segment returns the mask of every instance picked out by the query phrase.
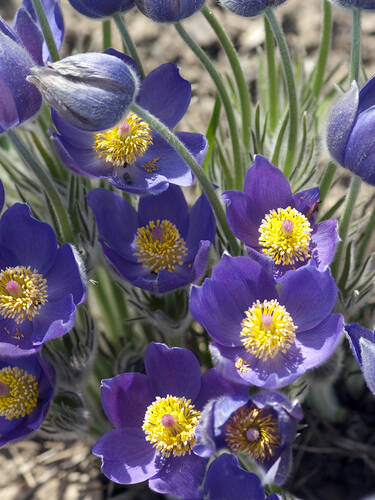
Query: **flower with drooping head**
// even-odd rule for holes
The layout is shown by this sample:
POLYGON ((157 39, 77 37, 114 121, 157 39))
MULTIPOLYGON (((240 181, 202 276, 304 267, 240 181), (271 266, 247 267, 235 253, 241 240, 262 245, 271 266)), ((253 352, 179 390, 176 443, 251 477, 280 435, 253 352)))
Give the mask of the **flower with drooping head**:
POLYGON ((236 14, 245 17, 253 17, 258 15, 262 13, 267 8, 271 7, 275 7, 285 2, 287 0, 219 0, 220 4, 227 9, 236 14))
POLYGON ((233 233, 248 246, 250 255, 254 255, 254 251, 259 252, 269 257, 273 261, 275 275, 283 275, 287 270, 298 268, 311 260, 317 265, 318 269, 324 271, 332 261, 338 240, 337 221, 332 219, 315 224, 315 214, 319 201, 319 191, 318 187, 299 192, 293 195, 288 181, 279 169, 273 165, 264 157, 256 155, 254 164, 248 171, 245 179, 243 192, 238 190, 226 191, 222 195, 227 204, 226 212, 229 225, 233 233))
POLYGON ((225 254, 214 269, 211 278, 205 280, 201 287, 194 286, 191 292, 190 309, 194 318, 204 327, 215 342, 210 346, 216 368, 226 377, 234 381, 270 388, 282 387, 291 383, 306 371, 319 365, 329 358, 338 344, 343 330, 343 320, 341 314, 331 314, 337 298, 337 287, 328 269, 322 273, 311 263, 292 271, 288 271, 278 280, 274 280, 271 267, 247 257, 231 257, 225 254))
MULTIPOLYGON (((25 79, 31 74, 31 68, 37 65, 42 65, 49 55, 45 45, 44 37, 34 17, 34 11, 29 0, 25 0, 16 13, 12 29, 0 16, 0 45, 1 49, 0 66, 0 85, 1 89, 0 112, 0 134, 13 127, 18 126, 33 117, 40 109, 42 102, 42 96, 36 88, 25 79)), ((47 17, 52 26, 56 44, 60 45, 63 37, 64 29, 60 9, 56 0, 44 0, 43 2, 47 17)))
POLYGON ((359 8, 367 10, 374 10, 375 8, 375 0, 330 0, 331 2, 342 7, 351 8, 359 8))
POLYGON ((130 9, 135 5, 134 0, 68 0, 72 7, 82 14, 88 17, 93 18, 102 18, 110 16, 118 12, 124 12, 130 9))
POLYGON ((297 423, 304 417, 301 408, 297 400, 292 403, 283 393, 267 391, 260 391, 251 397, 236 395, 225 395, 208 403, 202 413, 201 418, 196 430, 196 442, 193 451, 201 457, 211 457, 222 449, 227 448, 233 453, 247 455, 258 463, 270 476, 268 481, 280 485, 284 483, 291 468, 291 446, 295 438, 297 423))
POLYGON ((131 484, 149 480, 150 488, 161 493, 168 493, 183 499, 199 499, 198 489, 203 480, 207 459, 195 455, 192 451, 195 441, 194 431, 199 421, 200 414, 207 401, 220 395, 233 393, 241 389, 224 380, 214 368, 201 375, 199 362, 191 352, 182 348, 169 348, 165 345, 151 342, 146 349, 145 361, 146 375, 138 373, 124 373, 113 378, 102 381, 102 405, 107 416, 116 427, 100 438, 93 448, 93 453, 102 458, 102 471, 110 480, 123 484, 131 484))
POLYGON ((101 244, 105 255, 116 271, 135 286, 157 293, 165 293, 196 281, 200 278, 204 271, 211 242, 214 240, 216 227, 214 216, 205 194, 201 196, 189 213, 188 207, 181 188, 171 185, 168 189, 160 194, 141 197, 137 211, 119 195, 100 187, 88 194, 88 203, 94 213, 102 240, 101 244))
POLYGON ((65 244, 58 248, 54 231, 49 225, 35 219, 27 206, 18 203, 5 211, 0 221, 0 342, 14 344, 23 349, 39 348, 44 342, 63 335, 74 326, 76 307, 85 299, 85 288, 80 273, 79 265, 70 245, 65 244))
POLYGON ((256 474, 247 471, 240 467, 238 460, 235 456, 228 453, 223 453, 211 463, 208 469, 204 483, 203 494, 204 500, 228 500, 232 499, 239 500, 279 500, 278 495, 274 494, 265 497, 265 492, 260 480, 256 474))
POLYGON ((131 66, 127 64, 121 59, 110 54, 96 53, 86 53, 74 55, 53 63, 48 63, 45 67, 34 66, 31 70, 31 75, 26 79, 37 87, 43 96, 44 100, 57 111, 62 118, 74 126, 90 132, 102 130, 113 126, 124 117, 137 92, 138 78, 131 66))
POLYGON ((344 326, 354 355, 360 367, 367 385, 371 392, 375 395, 375 333, 355 323, 351 323, 344 326))
POLYGON ((38 429, 46 416, 53 393, 55 381, 55 374, 52 366, 33 350, 27 351, 21 351, 16 347, 9 344, 0 344, 0 446, 23 437, 38 429))
MULTIPOLYGON (((97 177, 108 177, 113 185, 120 189, 137 194, 158 193, 167 189, 169 183, 184 186, 190 185, 194 179, 188 166, 175 150, 143 120, 132 112, 114 127, 108 130, 94 134, 79 129, 70 125, 53 112, 52 116, 58 134, 53 137, 55 146, 65 166, 82 175, 97 177)), ((191 94, 191 85, 180 76, 178 68, 175 64, 169 63, 160 66, 150 73, 141 84, 136 102, 157 117, 168 127, 173 128, 184 115, 189 105, 191 94)), ((176 136, 182 141, 198 161, 202 161, 205 153, 207 141, 203 135, 195 133, 177 132, 176 136)), ((111 51, 121 57, 125 56, 115 51, 111 51)))
POLYGON ((326 141, 329 152, 336 162, 345 168, 350 170, 364 181, 375 186, 375 137, 374 133, 375 125, 375 77, 372 77, 359 91, 356 82, 353 82, 349 91, 344 94, 334 105, 331 110, 326 125, 326 141))
POLYGON ((205 0, 178 0, 180 1, 172 0, 135 0, 137 8, 146 16, 154 21, 164 23, 174 23, 191 16, 201 8, 205 0))

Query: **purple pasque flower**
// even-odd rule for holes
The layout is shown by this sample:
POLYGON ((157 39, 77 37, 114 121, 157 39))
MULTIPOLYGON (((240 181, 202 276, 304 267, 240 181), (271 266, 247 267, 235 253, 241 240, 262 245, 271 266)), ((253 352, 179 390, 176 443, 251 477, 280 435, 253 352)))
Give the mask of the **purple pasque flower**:
MULTIPOLYGON (((159 193, 165 190, 170 183, 182 186, 190 185, 194 179, 188 166, 175 150, 144 121, 132 112, 121 122, 111 129, 95 134, 81 130, 68 124, 52 111, 52 117, 58 133, 53 136, 55 146, 65 166, 82 175, 96 177, 108 177, 113 185, 120 189, 136 194, 159 193)), ((141 84, 136 102, 156 116, 168 127, 173 128, 184 115, 190 103, 191 91, 190 83, 180 76, 178 67, 174 64, 168 63, 160 66, 151 72, 141 84)), ((206 150, 206 139, 202 134, 183 132, 177 132, 176 136, 182 141, 198 161, 202 161, 206 150)), ((124 59, 124 56, 116 51, 110 52, 124 59)))
POLYGON ((70 245, 65 244, 58 248, 54 231, 48 224, 39 221, 33 217, 27 205, 17 203, 4 212, 0 221, 0 342, 15 344, 21 349, 39 348, 44 342, 63 335, 74 326, 76 307, 85 299, 85 287, 81 277, 79 265, 70 245))
POLYGON ((352 84, 350 90, 340 97, 331 110, 326 125, 326 141, 329 152, 336 162, 345 168, 350 170, 364 181, 375 186, 375 168, 374 164, 375 156, 375 141, 374 137, 375 125, 375 77, 372 77, 359 91, 355 80, 352 84))
POLYGON ((110 16, 118 12, 124 12, 130 9, 134 6, 134 0, 68 0, 72 7, 82 14, 88 17, 93 18, 102 18, 110 16))
POLYGON ((203 496, 204 500, 228 500, 232 499, 241 500, 279 500, 278 495, 274 494, 265 497, 265 492, 260 480, 256 474, 247 471, 240 467, 237 457, 228 453, 223 453, 210 464, 206 476, 204 484, 203 496))
POLYGON ((201 8, 205 0, 180 0, 177 2, 174 0, 135 0, 137 8, 147 17, 157 22, 166 23, 174 23, 191 16, 201 8))
POLYGON ((221 377, 215 369, 208 370, 202 376, 198 360, 189 350, 181 348, 170 348, 162 344, 152 342, 147 347, 145 357, 146 375, 138 373, 124 373, 113 378, 102 381, 102 403, 105 413, 115 427, 100 438, 93 448, 93 453, 102 458, 102 471, 110 480, 123 484, 131 484, 149 480, 150 488, 161 493, 168 493, 183 499, 200 499, 198 489, 203 480, 207 460, 192 453, 192 448, 195 442, 194 432, 202 410, 207 401, 220 395, 233 393, 244 389, 233 385, 221 377))
POLYGON ((202 194, 190 211, 181 189, 171 184, 168 189, 159 194, 140 197, 138 212, 118 194, 102 188, 95 189, 88 194, 88 203, 94 213, 102 241, 103 252, 117 272, 134 285, 155 293, 165 293, 198 280, 204 272, 211 243, 214 239, 216 228, 215 219, 206 196, 202 194))
MULTIPOLYGON (((37 65, 42 65, 48 56, 43 35, 35 17, 34 11, 29 0, 25 0, 16 13, 12 28, 0 17, 0 44, 2 51, 0 61, 0 87, 1 91, 0 114, 0 134, 13 127, 18 126, 33 117, 40 110, 42 99, 40 92, 25 79, 31 74, 31 68, 37 65)), ((57 2, 52 0, 44 0, 43 4, 57 44, 61 44, 64 31, 62 16, 57 2)))
POLYGON ((278 388, 289 384, 306 371, 321 364, 332 354, 340 339, 343 329, 343 320, 341 314, 331 314, 337 298, 337 287, 329 271, 320 272, 314 264, 310 263, 296 270, 287 272, 280 278, 274 281, 271 266, 247 257, 231 257, 225 254, 213 271, 211 278, 205 280, 201 287, 194 286, 191 291, 190 308, 192 315, 207 331, 214 341, 210 348, 216 368, 226 377, 234 381, 269 388, 278 388))
POLYGON ((260 391, 249 399, 247 395, 226 395, 210 401, 205 407, 196 430, 196 443, 192 451, 200 456, 205 457, 211 457, 222 449, 227 448, 233 453, 247 455, 258 463, 267 473, 268 481, 280 485, 284 483, 291 468, 291 447, 296 435, 297 424, 303 417, 302 410, 297 400, 291 402, 282 392, 260 391))
POLYGON ((12 441, 22 438, 39 428, 47 413, 53 394, 55 382, 55 373, 53 367, 42 358, 35 350, 23 351, 10 344, 0 343, 0 446, 12 441))
POLYGON ((351 8, 361 8, 367 10, 374 10, 375 8, 375 0, 330 0, 332 4, 333 3, 342 7, 351 8))
POLYGON ((220 4, 227 9, 236 14, 245 17, 253 17, 258 15, 262 13, 266 8, 271 7, 275 7, 285 2, 287 0, 219 0, 220 4))
POLYGON ((322 221, 316 225, 315 216, 320 196, 318 187, 299 192, 293 195, 288 181, 279 169, 270 163, 267 159, 260 155, 256 155, 253 166, 248 170, 245 178, 243 192, 238 190, 226 191, 222 195, 227 204, 226 212, 229 225, 233 233, 248 246, 250 256, 254 255, 254 251, 262 253, 270 257, 274 264, 274 271, 277 276, 284 274, 287 270, 298 268, 311 260, 315 263, 319 270, 324 271, 332 261, 338 240, 337 221, 333 219, 322 221))
POLYGON ((375 395, 375 333, 355 323, 351 323, 344 326, 354 355, 360 367, 367 385, 371 392, 375 395))

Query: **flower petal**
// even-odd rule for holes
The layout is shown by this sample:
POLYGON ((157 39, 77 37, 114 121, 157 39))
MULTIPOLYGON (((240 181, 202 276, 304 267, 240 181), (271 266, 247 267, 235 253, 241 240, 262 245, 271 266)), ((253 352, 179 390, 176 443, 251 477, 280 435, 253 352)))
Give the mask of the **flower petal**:
POLYGON ((226 214, 229 225, 234 235, 236 236, 247 245, 255 248, 259 247, 258 241, 259 239, 259 227, 262 219, 265 214, 260 214, 253 209, 253 200, 245 193, 235 190, 223 192, 222 197, 226 203, 226 214))
POLYGON ((335 253, 336 247, 339 241, 339 237, 337 227, 337 220, 333 219, 325 220, 319 223, 314 231, 311 235, 311 241, 310 245, 311 251, 311 256, 316 263, 320 271, 325 271, 332 261, 335 253))
POLYGON ((49 300, 42 308, 40 314, 35 316, 33 320, 33 345, 38 346, 49 340, 60 337, 72 329, 74 325, 76 308, 73 299, 72 295, 67 295, 57 300, 49 300))
POLYGON ((375 344, 366 339, 367 338, 362 337, 359 342, 360 343, 362 363, 362 371, 367 385, 371 392, 375 395, 375 344))
POLYGON ((349 342, 354 355, 356 358, 358 363, 362 366, 361 350, 359 342, 362 337, 373 343, 375 342, 375 336, 373 332, 365 328, 358 324, 354 323, 350 323, 345 326, 345 329, 348 335, 349 342))

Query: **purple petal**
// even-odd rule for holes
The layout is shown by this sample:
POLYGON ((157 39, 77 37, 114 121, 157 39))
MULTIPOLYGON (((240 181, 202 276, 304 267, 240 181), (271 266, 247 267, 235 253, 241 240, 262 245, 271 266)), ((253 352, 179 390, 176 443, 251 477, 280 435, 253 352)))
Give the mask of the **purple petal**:
POLYGON ((25 8, 21 6, 17 11, 13 22, 13 26, 24 46, 37 64, 42 66, 43 62, 42 52, 43 48, 43 36, 40 30, 37 26, 29 12, 25 8))
POLYGON ((93 447, 93 454, 102 458, 102 472, 112 481, 122 484, 132 484, 144 481, 155 475, 158 472, 161 465, 159 456, 151 444, 146 441, 144 432, 140 429, 131 427, 129 428, 113 429, 102 436, 93 447))
POLYGON ((138 373, 124 373, 109 379, 102 380, 101 387, 102 406, 109 420, 117 427, 132 427, 141 428, 147 407, 152 401, 146 376, 138 373))
POLYGON ((359 342, 360 343, 362 363, 362 371, 367 385, 371 392, 375 395, 375 347, 374 343, 362 337, 359 342))
POLYGON ((110 247, 120 255, 128 259, 135 260, 133 256, 134 250, 131 246, 136 234, 137 226, 137 213, 133 207, 118 194, 102 188, 98 188, 90 192, 87 196, 87 202, 94 213, 100 235, 110 247))
POLYGON ((184 272, 184 270, 180 271, 181 268, 176 270, 176 272, 170 272, 166 270, 162 270, 157 274, 156 283, 156 288, 154 289, 154 293, 166 293, 173 290, 183 287, 193 281, 194 276, 191 270, 184 272))
POLYGON ((194 256, 197 252, 202 240, 208 240, 213 243, 216 233, 216 221, 210 204, 205 194, 203 192, 202 194, 193 206, 190 213, 189 222, 189 230, 186 236, 186 241, 189 251, 189 255, 194 256))
POLYGON ((353 128, 357 113, 359 94, 356 82, 353 82, 349 91, 339 98, 338 100, 332 108, 326 124, 326 136, 327 146, 330 153, 337 162, 342 165, 345 165, 345 160, 346 148, 348 140, 353 128))
POLYGON ((168 395, 183 397, 194 401, 200 391, 201 381, 200 365, 197 359, 193 353, 186 349, 180 348, 169 348, 163 344, 152 342, 147 346, 145 357, 145 366, 150 386, 151 392, 156 396, 164 397, 168 395))
MULTIPOLYGON (((200 245, 194 259, 192 268, 192 272, 189 281, 194 283, 198 281, 203 275, 207 265, 207 261, 209 252, 211 245, 211 241, 200 241, 200 245)), ((189 247, 189 254, 191 253, 189 247)))
POLYGON ((57 250, 56 260, 48 273, 43 276, 47 281, 47 286, 48 300, 56 300, 68 294, 72 294, 74 303, 77 305, 81 303, 85 298, 86 292, 80 273, 79 266, 76 260, 71 247, 69 244, 65 244, 57 250))
POLYGON ((289 206, 294 207, 293 198, 290 186, 287 180, 280 170, 269 162, 267 159, 260 155, 256 155, 253 166, 247 172, 244 185, 244 192, 249 196, 252 201, 252 207, 255 212, 254 220, 263 218, 271 209, 284 208, 289 206))
POLYGON ((317 264, 320 271, 325 271, 332 261, 334 256, 339 238, 337 227, 337 220, 332 219, 319 222, 311 236, 311 241, 310 245, 311 251, 311 256, 317 264))
POLYGON ((229 225, 234 235, 238 237, 242 241, 249 246, 258 248, 259 232, 259 228, 261 221, 265 214, 261 214, 254 210, 253 209, 253 201, 247 194, 240 191, 233 190, 231 191, 225 191, 222 195, 222 197, 226 203, 226 214, 229 225))
POLYGON ((350 323, 345 326, 345 329, 348 335, 348 339, 350 343, 351 348, 355 357, 360 365, 362 365, 361 350, 359 342, 362 337, 370 341, 371 342, 375 342, 375 337, 374 333, 358 324, 354 323, 350 323))
POLYGON ((309 264, 294 271, 288 271, 279 281, 282 285, 280 296, 280 303, 285 305, 286 309, 291 316, 294 323, 298 328, 297 332, 301 332, 311 329, 323 321, 329 315, 336 303, 337 297, 337 288, 335 282, 328 269, 324 272, 320 272, 314 265, 309 264))
MULTIPOLYGON (((111 48, 104 50, 104 53, 117 57, 120 59, 133 69, 139 80, 141 80, 141 77, 139 69, 137 64, 133 58, 127 55, 112 48, 111 48)), ((119 0, 114 0, 117 1, 119 0)))
POLYGON ((149 480, 149 488, 160 493, 167 493, 184 500, 199 500, 201 496, 198 490, 203 480, 207 461, 193 454, 179 457, 174 457, 170 459, 158 474, 157 478, 149 480))
POLYGON ((179 68, 174 63, 166 63, 153 70, 143 81, 136 100, 137 103, 154 115, 170 128, 172 128, 179 122, 186 112, 190 102, 191 96, 191 84, 180 76, 179 68))
POLYGON ((375 94, 374 92, 375 78, 372 76, 360 90, 359 95, 358 114, 375 105, 375 94))
POLYGON ((57 248, 56 236, 52 228, 46 223, 39 221, 32 216, 29 208, 25 205, 16 203, 3 214, 0 223, 0 245, 11 251, 19 261, 19 265, 29 266, 42 274, 46 273, 50 268, 56 258, 57 248))
POLYGON ((296 193, 293 197, 295 207, 300 213, 306 214, 312 207, 316 211, 318 204, 320 200, 320 192, 319 187, 315 187, 296 193))
POLYGON ((75 312, 76 308, 73 299, 72 295, 67 295, 57 300, 49 300, 41 309, 41 313, 33 318, 33 345, 38 346, 49 340, 60 337, 72 329, 75 321, 75 312))
MULTIPOLYGON (((209 349, 212 360, 215 367, 223 377, 235 384, 244 384, 247 388, 248 386, 247 382, 240 377, 232 359, 228 357, 224 357, 221 353, 221 349, 225 350, 225 348, 219 344, 212 343, 209 345, 209 349)), ((242 352, 242 348, 236 348, 235 351, 238 352, 242 352)))
POLYGON ((207 152, 208 146, 207 138, 203 135, 198 133, 182 132, 176 132, 175 134, 178 138, 186 147, 200 165, 202 164, 205 158, 207 152))
POLYGON ((175 224, 179 231, 181 236, 185 238, 189 222, 189 218, 188 207, 182 191, 178 186, 170 185, 168 189, 161 193, 156 195, 149 195, 140 198, 138 209, 138 226, 145 226, 151 221, 162 220, 166 219, 175 224))

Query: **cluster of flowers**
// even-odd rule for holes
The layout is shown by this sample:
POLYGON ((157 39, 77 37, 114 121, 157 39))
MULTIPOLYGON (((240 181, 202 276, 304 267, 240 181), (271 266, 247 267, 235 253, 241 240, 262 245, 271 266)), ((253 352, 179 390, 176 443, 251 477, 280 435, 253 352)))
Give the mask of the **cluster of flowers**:
MULTIPOLYGON (((145 350, 145 373, 124 373, 102 381, 102 405, 114 427, 97 441, 92 452, 102 458, 104 475, 121 484, 131 484, 148 480, 151 489, 186 499, 213 498, 266 498, 260 478, 240 467, 237 457, 248 456, 259 465, 266 483, 284 484, 291 466, 291 448, 302 413, 299 401, 291 401, 279 390, 327 360, 338 346, 343 332, 343 316, 333 312, 337 298, 337 287, 329 269, 339 239, 336 220, 315 221, 320 195, 317 187, 293 194, 287 178, 263 156, 257 155, 245 178, 243 191, 231 190, 222 193, 229 227, 246 248, 246 256, 234 257, 225 253, 201 286, 191 287, 190 312, 212 339, 210 350, 215 367, 202 374, 199 362, 189 350, 152 342, 145 350), (249 388, 259 388, 249 396, 249 388)), ((142 80, 135 60, 111 48, 102 54, 80 54, 52 63, 32 3, 25 0, 16 15, 12 28, 0 19, 1 58, 0 63, 0 133, 26 122, 39 111, 43 100, 52 107, 53 143, 62 163, 75 174, 106 179, 117 189, 140 196, 137 210, 121 195, 103 187, 92 190, 86 200, 95 217, 103 253, 114 270, 132 285, 160 295, 197 282, 204 275, 209 250, 216 233, 215 217, 204 192, 190 211, 181 188, 192 184, 194 177, 183 157, 148 123, 129 108, 134 102, 172 130, 186 113, 191 97, 191 85, 182 78, 175 63, 162 64, 142 80)), ((76 307, 85 299, 86 279, 78 254, 69 243, 58 247, 52 227, 35 219, 26 205, 16 204, 4 211, 0 224, 0 445, 24 436, 40 426, 47 413, 55 385, 54 369, 40 352, 43 343, 64 335, 74 326, 76 307)), ((374 80, 370 80, 359 93, 355 85, 333 108, 327 126, 327 146, 335 160, 374 184, 373 137, 369 138, 368 125, 373 113, 374 80)), ((375 393, 374 334, 353 323, 347 326, 353 349, 370 389, 375 393)), ((196 12, 204 1, 163 2, 135 0, 138 9, 155 21, 175 22, 196 12)), ((135 2, 69 0, 73 7, 87 16, 102 17, 130 9, 135 2)), ((239 15, 253 16, 284 1, 221 0, 223 5, 239 15)), ((181 132, 174 134, 201 165, 207 150, 207 139, 199 133, 181 132)), ((45 2, 45 12, 58 47, 63 39, 62 16, 57 2, 45 2)))

